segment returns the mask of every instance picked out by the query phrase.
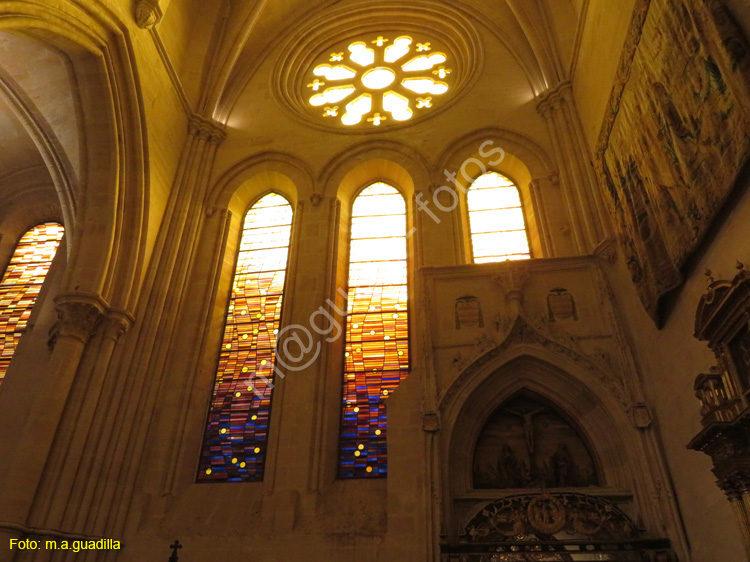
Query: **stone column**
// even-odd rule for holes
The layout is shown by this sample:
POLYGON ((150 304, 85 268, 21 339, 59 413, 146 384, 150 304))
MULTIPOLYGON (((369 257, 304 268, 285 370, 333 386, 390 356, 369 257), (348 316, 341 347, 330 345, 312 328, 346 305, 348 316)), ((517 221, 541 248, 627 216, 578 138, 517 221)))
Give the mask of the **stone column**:
POLYGON ((87 466, 86 461, 96 453, 87 449, 90 443, 99 439, 103 430, 102 425, 95 422, 96 412, 103 409, 101 402, 117 342, 133 323, 133 318, 128 312, 110 310, 99 321, 96 337, 91 341, 91 350, 78 369, 78 380, 74 384, 70 393, 70 402, 56 438, 29 518, 32 527, 57 529, 64 528, 66 514, 70 519, 80 505, 80 485, 75 487, 78 471, 87 466))
POLYGON ((100 453, 92 461, 91 476, 76 484, 81 490, 79 514, 67 523, 79 532, 110 536, 121 536, 129 517, 138 517, 136 510, 130 509, 136 479, 142 470, 147 440, 170 445, 149 449, 150 487, 148 491, 158 497, 168 485, 175 428, 181 423, 181 406, 191 385, 185 385, 184 372, 166 368, 180 355, 186 358, 186 349, 199 350, 202 327, 184 323, 187 303, 197 299, 191 283, 206 218, 206 196, 217 150, 226 136, 223 126, 205 117, 194 114, 189 119, 187 136, 153 253, 153 267, 148 273, 136 315, 141 321, 137 339, 130 340, 127 355, 123 354, 107 393, 112 408, 102 412, 97 422, 108 428, 98 439, 100 453), (154 419, 156 408, 163 414, 154 419), (196 342, 191 348, 187 341, 196 342))
POLYGON ((541 95, 537 108, 547 123, 554 150, 557 165, 561 175, 560 180, 564 202, 568 212, 574 241, 578 254, 590 254, 611 233, 609 218, 603 205, 593 171, 591 167, 589 154, 569 81, 565 81, 541 95))
POLYGON ((52 350, 45 384, 36 401, 29 405, 29 413, 26 422, 13 445, 9 444, 6 450, 10 450, 11 460, 6 473, 0 476, 0 505, 3 509, 0 518, 5 524, 14 524, 25 527, 33 500, 39 491, 39 485, 48 463, 51 450, 59 434, 70 399, 70 393, 89 340, 96 331, 107 310, 107 305, 100 296, 81 293, 64 293, 54 298, 58 319, 52 330, 49 343, 52 350))
POLYGON ((555 240, 551 233, 551 229, 548 210, 545 203, 544 190, 544 180, 540 179, 535 179, 530 182, 529 187, 535 211, 539 238, 543 256, 548 258, 557 256, 555 240))

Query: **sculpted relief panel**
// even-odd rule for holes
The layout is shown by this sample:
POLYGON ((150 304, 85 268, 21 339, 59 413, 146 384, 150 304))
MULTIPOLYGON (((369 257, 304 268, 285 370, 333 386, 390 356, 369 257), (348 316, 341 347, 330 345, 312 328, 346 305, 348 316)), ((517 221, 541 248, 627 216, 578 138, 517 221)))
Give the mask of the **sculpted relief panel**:
POLYGON ((657 320, 659 298, 682 282, 680 269, 705 234, 713 218, 730 191, 750 150, 750 49, 719 0, 643 0, 637 6, 630 39, 631 52, 626 48, 610 105, 610 111, 602 130, 595 164, 606 192, 609 207, 630 274, 646 310, 657 320))
POLYGON ((426 268, 423 272, 427 296, 423 308, 425 312, 425 328, 430 337, 434 381, 437 397, 442 400, 454 384, 461 384, 460 379, 471 378, 471 371, 508 353, 512 355, 516 347, 524 347, 526 353, 552 354, 564 361, 574 361, 594 379, 602 382, 627 409, 632 404, 628 381, 635 372, 628 345, 619 330, 609 291, 596 257, 558 259, 552 262, 544 260, 483 265, 480 271, 475 267, 426 268))
POLYGON ((594 462, 585 444, 571 424, 552 408, 530 397, 518 396, 505 404, 494 414, 482 430, 475 448, 473 466, 473 486, 481 489, 577 487, 596 486, 598 482, 594 462))

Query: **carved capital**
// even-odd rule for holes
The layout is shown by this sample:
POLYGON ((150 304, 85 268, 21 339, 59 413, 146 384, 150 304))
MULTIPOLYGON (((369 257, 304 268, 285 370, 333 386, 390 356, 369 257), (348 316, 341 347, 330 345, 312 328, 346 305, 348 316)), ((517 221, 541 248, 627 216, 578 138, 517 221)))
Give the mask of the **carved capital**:
POLYGON ((134 15, 136 23, 141 29, 150 29, 161 20, 163 14, 160 8, 158 0, 136 0, 134 8, 134 15))
POLYGON ((226 131, 224 126, 217 122, 199 115, 194 114, 190 116, 188 124, 188 131, 190 135, 200 138, 212 144, 217 145, 221 144, 226 137, 226 131))
POLYGON ((594 250, 595 255, 606 263, 610 265, 616 264, 618 257, 618 248, 616 240, 611 237, 602 241, 594 250))
POLYGON ((637 403, 632 406, 629 411, 632 423, 635 428, 643 430, 648 429, 652 425, 653 419, 650 409, 646 403, 637 403))
POLYGON ((310 197, 310 201, 313 206, 314 207, 318 207, 324 198, 322 194, 318 193, 313 193, 310 197))
POLYGON ((75 339, 85 344, 95 332, 104 317, 108 307, 101 297, 93 295, 80 293, 63 293, 54 298, 58 318, 51 330, 48 342, 51 349, 60 338, 66 337, 75 339))
POLYGON ((122 335, 131 327, 134 321, 134 317, 126 311, 113 310, 107 313, 102 322, 103 332, 102 330, 103 337, 111 340, 117 342, 122 335))
POLYGON ((538 96, 538 102, 537 109, 543 117, 548 118, 554 110, 568 102, 572 93, 572 86, 570 82, 566 80, 556 85, 538 96))
POLYGON ((526 268, 518 266, 514 264, 511 268, 502 270, 496 275, 492 277, 492 281, 499 286, 505 297, 506 302, 518 313, 522 308, 523 291, 530 278, 530 273, 526 268))
POLYGON ((439 414, 435 412, 428 412, 423 415, 423 421, 422 428, 424 432, 433 433, 439 431, 441 426, 441 423, 439 414))

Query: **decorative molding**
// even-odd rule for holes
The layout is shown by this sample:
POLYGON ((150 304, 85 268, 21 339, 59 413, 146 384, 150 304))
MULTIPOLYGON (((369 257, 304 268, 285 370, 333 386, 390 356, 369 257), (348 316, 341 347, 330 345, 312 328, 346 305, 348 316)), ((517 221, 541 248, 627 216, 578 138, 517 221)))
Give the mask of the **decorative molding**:
POLYGON ((542 93, 537 96, 538 101, 537 105, 537 109, 540 114, 546 118, 550 116, 552 111, 563 104, 569 102, 572 92, 572 84, 568 79, 557 84, 545 92, 542 93))
POLYGON ((190 135, 200 138, 210 143, 218 146, 226 139, 226 130, 225 126, 211 119, 196 114, 192 114, 189 119, 188 126, 188 131, 190 135))
MULTIPOLYGON (((358 37, 378 36, 383 30, 380 14, 387 10, 391 20, 399 23, 393 32, 416 33, 421 35, 420 29, 440 42, 451 64, 453 85, 446 95, 450 97, 432 112, 414 117, 406 122, 390 125, 389 130, 399 129, 438 115, 455 104, 478 78, 484 62, 483 44, 476 27, 462 8, 447 4, 436 6, 429 2, 407 2, 360 0, 355 4, 339 4, 332 9, 322 10, 301 20, 299 25, 293 26, 278 40, 270 41, 267 48, 283 55, 277 59, 271 80, 272 88, 278 100, 304 123, 316 129, 343 134, 376 134, 381 132, 381 127, 346 127, 331 121, 321 120, 319 114, 310 109, 307 92, 312 62, 327 52, 320 45, 330 46, 352 38, 351 30, 356 29, 358 37)), ((224 101, 230 108, 246 85, 245 81, 238 81, 226 95, 224 101)), ((245 80, 250 80, 264 57, 260 56, 254 62, 254 67, 240 72, 245 80)))
POLYGON ((606 146, 619 110, 620 101, 625 88, 630 77, 630 69, 639 44, 650 5, 652 0, 637 0, 632 15, 627 37, 625 41, 615 78, 597 143, 597 150, 602 151, 606 146))
POLYGON ((187 95, 165 46, 155 26, 149 29, 153 41, 167 73, 183 108, 186 114, 190 117, 192 110, 187 95))
POLYGON ((614 540, 622 540, 635 539, 638 535, 637 528, 627 515, 617 507, 605 499, 576 493, 564 493, 554 494, 544 492, 540 494, 527 494, 509 497, 491 502, 483 508, 479 512, 466 526, 466 536, 473 542, 496 542, 521 535, 554 535, 566 529, 571 533, 593 538, 602 533, 614 540))
POLYGON ((122 335, 132 326, 135 320, 133 316, 128 311, 114 310, 110 310, 102 320, 102 334, 104 338, 117 342, 122 335))
POLYGON ((434 433, 440 430, 441 426, 441 421, 439 413, 433 412, 428 412, 423 414, 422 427, 423 431, 430 433, 434 433))
POLYGON ((703 452, 711 457, 714 467, 712 471, 717 478, 717 484, 730 500, 739 498, 745 494, 750 494, 750 443, 747 438, 750 428, 750 410, 746 409, 737 420, 713 424, 699 433, 689 444, 688 448, 703 452))
POLYGON ((318 207, 322 201, 324 197, 322 194, 318 193, 313 193, 310 197, 310 201, 313 206, 314 207, 318 207))
POLYGON ((615 238, 609 237, 601 242, 594 250, 594 254, 604 262, 610 265, 615 265, 618 259, 619 251, 617 242, 615 238))
POLYGON ((96 331, 106 314, 108 307, 106 302, 99 296, 81 293, 64 293, 54 297, 58 319, 51 329, 48 344, 52 350, 60 338, 66 337, 76 339, 85 345, 96 331))
POLYGON ((653 422, 653 417, 650 409, 648 405, 644 403, 639 403, 633 405, 630 409, 629 413, 634 427, 638 429, 645 430, 650 428, 653 422))
POLYGON ((150 29, 162 19, 163 15, 158 0, 136 0, 134 8, 134 16, 137 26, 143 29, 150 29))
POLYGON ((516 311, 520 312, 522 308, 522 298, 523 290, 531 277, 530 271, 526 268, 515 265, 508 269, 503 269, 490 279, 505 293, 505 299, 507 303, 516 307, 516 311))
POLYGON ((562 338, 552 334, 543 324, 534 321, 520 313, 513 317, 497 318, 496 329, 500 334, 498 339, 501 343, 497 345, 489 345, 496 340, 485 334, 474 342, 474 355, 471 359, 459 351, 451 361, 453 368, 461 373, 456 382, 458 384, 472 377, 476 371, 513 347, 530 344, 537 345, 550 351, 555 354, 572 360, 596 376, 619 402, 627 409, 631 406, 623 379, 618 370, 614 368, 612 359, 608 354, 603 352, 588 354, 581 348, 573 336, 562 338))

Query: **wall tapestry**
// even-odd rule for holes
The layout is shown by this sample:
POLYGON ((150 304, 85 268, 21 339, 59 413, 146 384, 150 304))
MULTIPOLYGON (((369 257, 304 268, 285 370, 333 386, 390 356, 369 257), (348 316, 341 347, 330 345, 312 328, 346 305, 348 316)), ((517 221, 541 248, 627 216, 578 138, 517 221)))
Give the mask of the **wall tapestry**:
POLYGON ((649 0, 637 5, 604 125, 601 132, 595 164, 602 185, 606 187, 607 201, 632 280, 648 313, 658 322, 659 298, 682 283, 680 269, 704 236, 711 222, 732 188, 750 150, 750 48, 721 0, 649 0))

